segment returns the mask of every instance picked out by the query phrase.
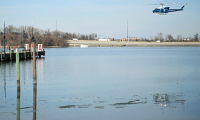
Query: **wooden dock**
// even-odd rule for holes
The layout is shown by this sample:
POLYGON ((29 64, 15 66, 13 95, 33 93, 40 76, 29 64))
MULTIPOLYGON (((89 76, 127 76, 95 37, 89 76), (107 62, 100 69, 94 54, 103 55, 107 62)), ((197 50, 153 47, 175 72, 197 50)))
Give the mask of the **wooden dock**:
MULTIPOLYGON (((16 60, 16 52, 6 52, 5 57, 4 59, 4 55, 3 51, 1 56, 1 51, 0 53, 0 60, 3 61, 9 61, 16 60)), ((19 54, 19 59, 32 59, 33 52, 27 51, 20 51, 19 54)), ((45 56, 45 51, 36 51, 35 54, 37 58, 41 58, 41 56, 45 56)))

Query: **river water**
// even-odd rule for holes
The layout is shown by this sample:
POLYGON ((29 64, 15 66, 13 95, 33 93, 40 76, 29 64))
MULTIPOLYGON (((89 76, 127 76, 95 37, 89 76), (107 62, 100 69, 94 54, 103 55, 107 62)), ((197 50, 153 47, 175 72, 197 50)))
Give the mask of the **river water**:
POLYGON ((200 47, 126 47, 106 48, 98 47, 96 48, 45 48, 46 56, 36 60, 37 74, 37 85, 33 85, 33 81, 32 60, 24 60, 20 61, 20 80, 21 85, 20 92, 20 97, 17 96, 16 75, 16 65, 15 61, 11 62, 1 63, 0 72, 0 120, 8 120, 12 119, 23 120, 42 120, 46 119, 51 120, 59 119, 82 120, 131 120, 135 119, 148 120, 170 120, 199 120, 200 118, 200 58, 200 47))

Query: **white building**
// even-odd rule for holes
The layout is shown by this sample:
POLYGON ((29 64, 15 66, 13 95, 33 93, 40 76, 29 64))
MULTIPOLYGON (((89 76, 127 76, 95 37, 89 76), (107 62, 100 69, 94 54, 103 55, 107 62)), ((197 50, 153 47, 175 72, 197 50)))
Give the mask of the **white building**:
POLYGON ((110 39, 99 39, 99 41, 110 41, 110 39))

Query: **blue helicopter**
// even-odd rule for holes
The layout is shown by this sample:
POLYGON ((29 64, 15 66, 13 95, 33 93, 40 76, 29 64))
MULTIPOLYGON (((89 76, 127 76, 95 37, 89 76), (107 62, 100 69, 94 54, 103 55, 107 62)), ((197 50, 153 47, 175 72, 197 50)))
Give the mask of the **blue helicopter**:
POLYGON ((187 4, 187 3, 182 7, 180 8, 182 9, 170 9, 170 7, 166 7, 165 5, 177 4, 179 3, 173 3, 165 4, 159 3, 161 4, 150 4, 153 5, 162 5, 158 8, 154 8, 156 9, 151 12, 161 15, 165 15, 170 12, 183 11, 183 9, 187 4))

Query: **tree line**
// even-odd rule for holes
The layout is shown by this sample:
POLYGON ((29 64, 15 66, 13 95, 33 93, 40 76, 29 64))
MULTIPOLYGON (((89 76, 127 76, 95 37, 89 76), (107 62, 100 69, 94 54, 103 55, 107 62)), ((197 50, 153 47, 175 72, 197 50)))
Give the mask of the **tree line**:
MULTIPOLYGON (((35 41, 36 39, 36 44, 43 44, 44 47, 49 46, 58 46, 65 47, 68 45, 66 41, 67 40, 71 40, 74 38, 76 38, 80 40, 94 40, 97 38, 97 34, 93 33, 89 34, 71 33, 59 31, 58 30, 50 31, 50 29, 42 30, 44 29, 33 28, 33 36, 32 35, 32 28, 31 26, 23 27, 25 26, 16 27, 12 25, 8 25, 7 27, 6 25, 5 32, 6 38, 5 40, 6 46, 24 46, 24 41, 26 45, 27 44, 31 44, 32 38, 34 36, 35 41)), ((178 35, 176 38, 174 37, 170 34, 164 36, 163 33, 159 33, 155 36, 149 36, 151 37, 147 39, 145 38, 139 38, 135 37, 133 38, 129 38, 130 41, 158 41, 158 40, 162 41, 171 42, 180 42, 184 41, 192 42, 196 42, 200 40, 198 33, 195 34, 194 37, 190 37, 186 38, 182 37, 182 35, 178 35)), ((4 44, 4 30, 2 27, 0 30, 0 46, 3 46, 4 44)))
POLYGON ((157 36, 153 36, 155 37, 151 36, 149 39, 143 38, 142 38, 139 40, 146 41, 151 40, 152 41, 156 41, 161 40, 159 41, 174 42, 184 42, 182 41, 187 42, 185 41, 190 42, 198 42, 200 39, 199 35, 198 34, 197 32, 194 36, 195 37, 191 37, 185 38, 181 35, 179 35, 176 37, 174 37, 170 34, 164 36, 163 33, 158 33, 157 36))
MULTIPOLYGON (((24 42, 25 40, 25 44, 31 44, 32 37, 36 40, 36 44, 43 44, 44 48, 46 46, 60 46, 64 47, 68 45, 67 44, 65 40, 71 40, 74 38, 76 38, 82 40, 93 40, 98 36, 95 33, 89 34, 71 33, 59 31, 58 30, 50 31, 50 29, 42 30, 43 29, 33 28, 33 36, 32 35, 32 27, 30 26, 23 27, 25 26, 16 27, 12 25, 8 25, 5 29, 5 34, 6 38, 5 40, 6 46, 24 46, 24 42)), ((2 27, 0 30, 0 46, 3 46, 4 44, 4 30, 2 27)))

